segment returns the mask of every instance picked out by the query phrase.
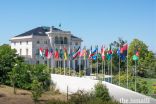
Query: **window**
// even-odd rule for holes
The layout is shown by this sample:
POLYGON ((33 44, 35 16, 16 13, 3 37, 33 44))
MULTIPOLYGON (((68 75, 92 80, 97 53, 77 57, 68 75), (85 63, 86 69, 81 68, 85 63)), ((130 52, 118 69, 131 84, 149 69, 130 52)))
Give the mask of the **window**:
POLYGON ((36 50, 36 55, 39 55, 39 49, 36 50))
POLYGON ((16 46, 16 42, 14 42, 14 46, 16 46))
POLYGON ((75 42, 75 45, 78 45, 78 42, 75 42))
POLYGON ((78 60, 75 60, 75 64, 77 67, 78 63, 78 60))
POLYGON ((20 49, 20 55, 22 55, 22 49, 20 49))
POLYGON ((47 65, 47 61, 43 61, 45 62, 43 63, 47 65))
POLYGON ((44 44, 47 44, 47 41, 44 41, 44 44))
POLYGON ((20 41, 20 45, 22 45, 22 41, 20 41))
POLYGON ((67 37, 64 37, 64 44, 67 44, 67 37))
POLYGON ((72 45, 72 42, 70 42, 70 45, 72 45))
POLYGON ((36 65, 39 64, 39 61, 36 61, 36 65))
POLYGON ((60 37, 60 43, 63 44, 63 39, 64 38, 60 37))
POLYGON ((26 45, 28 45, 28 41, 26 41, 26 45))
POLYGON ((28 49, 26 49, 26 55, 28 55, 28 49))
POLYGON ((37 44, 41 43, 39 42, 41 41, 37 41, 37 44))

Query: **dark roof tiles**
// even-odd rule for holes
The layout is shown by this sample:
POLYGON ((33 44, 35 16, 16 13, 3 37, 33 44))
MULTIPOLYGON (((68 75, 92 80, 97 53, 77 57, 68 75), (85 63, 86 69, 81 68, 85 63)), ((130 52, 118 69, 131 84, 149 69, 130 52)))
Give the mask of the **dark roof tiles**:
POLYGON ((47 36, 47 34, 46 34, 44 29, 42 27, 38 27, 36 28, 31 30, 16 36, 15 37, 29 36, 31 35, 40 36, 47 36))

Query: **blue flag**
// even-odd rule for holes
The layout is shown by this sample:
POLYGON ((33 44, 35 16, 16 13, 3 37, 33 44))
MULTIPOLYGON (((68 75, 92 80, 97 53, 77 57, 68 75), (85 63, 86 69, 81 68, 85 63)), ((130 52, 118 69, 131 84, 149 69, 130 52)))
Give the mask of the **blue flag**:
POLYGON ((120 46, 121 45, 119 45, 117 53, 117 55, 123 59, 124 60, 125 60, 125 56, 122 55, 122 56, 119 54, 121 49, 120 46))

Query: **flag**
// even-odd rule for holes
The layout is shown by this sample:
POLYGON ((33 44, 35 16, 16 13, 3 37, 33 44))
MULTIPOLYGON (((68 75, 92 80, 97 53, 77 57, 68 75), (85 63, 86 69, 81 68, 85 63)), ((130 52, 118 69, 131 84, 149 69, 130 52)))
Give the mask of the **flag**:
POLYGON ((125 56, 121 56, 120 54, 120 50, 121 50, 120 44, 119 43, 118 52, 117 50, 117 55, 123 59, 124 60, 125 60, 125 56))
POLYGON ((92 46, 91 44, 90 50, 89 61, 91 57, 92 59, 92 56, 90 56, 92 53, 92 46))
POLYGON ((127 52, 128 44, 127 44, 124 46, 123 47, 120 51, 120 55, 123 56, 127 56, 127 52))
MULTIPOLYGON (((86 47, 85 45, 84 52, 84 53, 86 53, 86 47)), ((84 61, 86 58, 86 54, 85 54, 84 55, 84 61)))
POLYGON ((85 45, 80 54, 80 57, 84 56, 84 51, 85 45))
POLYGON ((75 45, 73 48, 73 56, 75 53, 75 45))
POLYGON ((98 53, 100 54, 100 61, 102 59, 101 54, 102 53, 98 53))
POLYGON ((59 57, 57 48, 56 46, 55 54, 55 58, 58 59, 59 57))
POLYGON ((62 59, 62 55, 61 46, 60 47, 60 59, 62 59))
POLYGON ((68 57, 70 60, 70 49, 69 47, 68 57))
POLYGON ((104 44, 104 49, 102 45, 103 50, 102 48, 102 58, 104 62, 105 59, 105 46, 104 44))
POLYGON ((48 57, 49 58, 53 55, 53 51, 51 46, 51 50, 50 53, 48 57))
POLYGON ((111 46, 110 44, 109 50, 109 54, 113 54, 111 52, 111 46))
POLYGON ((48 57, 49 55, 49 50, 47 46, 47 50, 45 56, 48 57))
POLYGON ((59 27, 61 27, 61 23, 60 22, 59 27))
POLYGON ((111 57, 115 57, 113 55, 113 51, 111 51, 112 55, 111 53, 111 57))
POLYGON ((75 59, 80 53, 80 45, 79 48, 75 51, 73 55, 73 59, 75 59))
POLYGON ((43 50, 42 54, 43 60, 45 56, 45 48, 43 46, 43 50))
POLYGON ((67 60, 65 48, 64 46, 64 56, 65 60, 67 60))
POLYGON ((95 61, 98 54, 98 45, 97 44, 95 51, 95 55, 94 53, 93 58, 95 61))
POLYGON ((101 52, 100 61, 102 57, 101 57, 103 53, 104 49, 103 51, 103 44, 101 47, 101 52))
MULTIPOLYGON (((80 57, 84 56, 84 53, 85 45, 80 54, 80 57)), ((87 51, 85 51, 85 52, 87 56, 87 51)))
POLYGON ((135 52, 133 58, 134 61, 138 61, 140 56, 139 55, 137 48, 137 44, 135 50, 135 52))
POLYGON ((42 50, 40 46, 40 57, 42 57, 42 50))
POLYGON ((110 55, 108 50, 107 55, 108 61, 110 61, 111 57, 111 53, 110 55))

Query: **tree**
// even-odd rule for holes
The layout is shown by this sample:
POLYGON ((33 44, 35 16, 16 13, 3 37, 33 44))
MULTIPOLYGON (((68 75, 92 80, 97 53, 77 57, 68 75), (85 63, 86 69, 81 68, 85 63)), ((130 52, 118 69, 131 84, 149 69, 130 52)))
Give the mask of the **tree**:
POLYGON ((24 57, 17 56, 19 55, 15 53, 18 52, 14 49, 10 49, 12 48, 7 44, 2 44, 4 45, 0 46, 0 80, 2 84, 5 84, 10 85, 10 81, 9 79, 8 72, 11 72, 17 61, 17 60, 21 62, 24 62, 24 57))
MULTIPOLYGON (((121 37, 118 37, 118 41, 113 41, 115 42, 111 43, 111 47, 113 52, 113 56, 114 56, 112 60, 112 63, 115 65, 116 69, 119 69, 119 56, 116 54, 118 50, 119 44, 120 44, 121 49, 127 42, 127 40, 124 41, 121 37)), ((126 62, 127 58, 124 59, 126 60, 124 60, 120 58, 120 69, 125 71, 125 65, 127 61, 126 62)), ((119 71, 117 70, 116 70, 117 72, 119 71)))
POLYGON ((134 39, 130 44, 128 48, 128 59, 129 65, 133 66, 135 64, 135 60, 134 62, 133 59, 135 49, 135 45, 136 43, 139 54, 140 58, 139 57, 138 63, 142 63, 141 62, 143 63, 146 58, 147 57, 149 52, 148 51, 148 46, 144 43, 142 43, 144 42, 137 39, 134 39))

